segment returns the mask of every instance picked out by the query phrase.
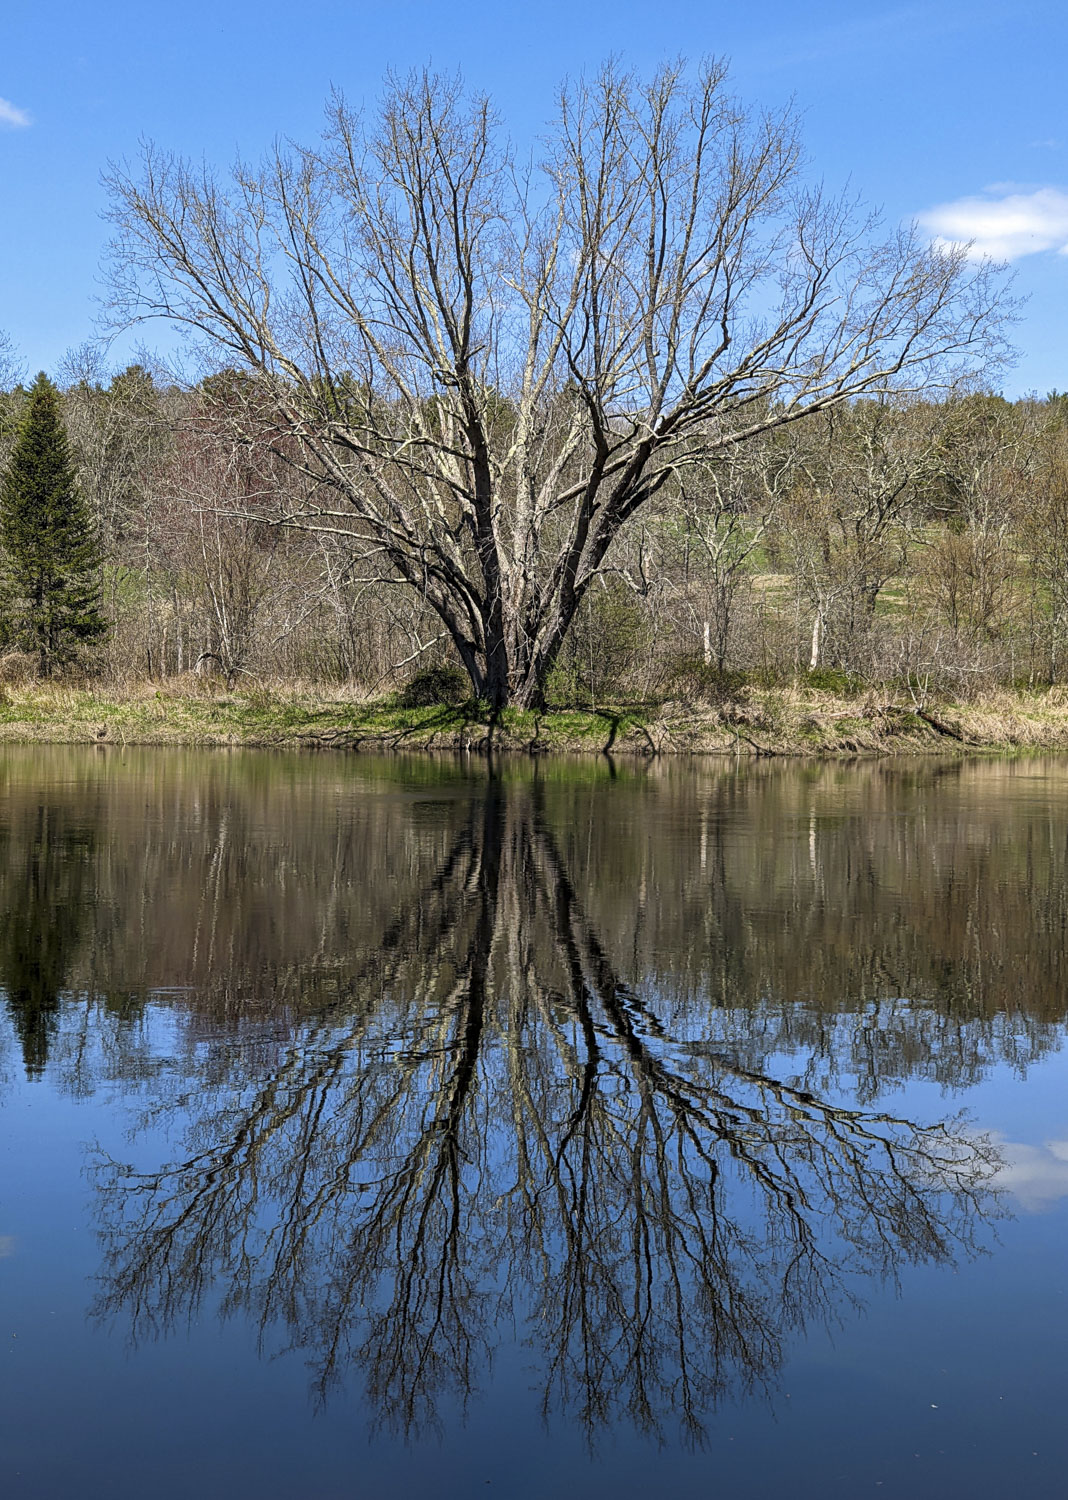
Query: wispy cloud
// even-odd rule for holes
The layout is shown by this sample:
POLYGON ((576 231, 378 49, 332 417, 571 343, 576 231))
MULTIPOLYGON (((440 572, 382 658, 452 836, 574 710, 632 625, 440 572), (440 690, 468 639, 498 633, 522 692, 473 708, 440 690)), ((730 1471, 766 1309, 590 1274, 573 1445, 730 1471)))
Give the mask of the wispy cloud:
POLYGON ((920 224, 940 245, 971 243, 970 255, 975 259, 990 258, 1007 262, 1031 254, 1053 250, 1068 255, 1068 192, 1054 187, 1041 187, 1029 190, 1014 188, 1012 184, 997 184, 984 196, 965 197, 926 210, 917 216, 920 224))
POLYGON ((25 111, 6 99, 0 97, 0 125, 18 128, 28 127, 31 122, 29 114, 25 111))

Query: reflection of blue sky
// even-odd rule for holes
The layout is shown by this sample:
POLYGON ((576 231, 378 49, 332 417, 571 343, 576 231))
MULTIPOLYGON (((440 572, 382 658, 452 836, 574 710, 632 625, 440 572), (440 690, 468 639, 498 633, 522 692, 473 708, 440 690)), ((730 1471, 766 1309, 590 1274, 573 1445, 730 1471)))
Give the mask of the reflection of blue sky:
MULTIPOLYGON (((41 1494, 78 1494, 80 1478, 115 1444, 118 1423, 132 1458, 113 1491, 118 1500, 143 1494, 147 1475, 156 1500, 176 1500, 194 1484, 194 1465, 241 1457, 241 1491, 269 1496, 343 1493, 357 1452, 364 1492, 373 1495, 502 1493, 523 1500, 581 1487, 590 1495, 636 1500, 653 1492, 706 1494, 713 1462, 721 1492, 743 1500, 788 1493, 797 1500, 850 1500, 879 1492, 915 1500, 1059 1495, 1066 1456, 1062 1411, 1065 1332, 1062 1286, 1068 1194, 1068 1051, 1050 1052, 1023 1068, 991 1059, 972 1088, 947 1088, 930 1075, 892 1084, 875 1107, 927 1124, 965 1110, 975 1129, 991 1131, 1007 1156, 1006 1205, 1013 1213, 980 1238, 991 1253, 956 1265, 915 1264, 884 1285, 852 1282, 866 1306, 862 1317, 845 1313, 829 1339, 813 1321, 807 1339, 790 1340, 778 1396, 723 1404, 704 1452, 620 1428, 591 1461, 578 1431, 561 1420, 529 1422, 531 1347, 505 1339, 492 1376, 468 1413, 446 1405, 442 1438, 405 1447, 382 1432, 366 1443, 358 1381, 314 1416, 307 1400, 307 1368, 301 1358, 258 1359, 255 1334, 238 1320, 223 1328, 211 1314, 211 1295, 182 1337, 129 1349, 123 1324, 107 1329, 83 1319, 102 1261, 84 1175, 86 1141, 145 1167, 180 1154, 187 1055, 175 1012, 159 1001, 147 1007, 138 1032, 141 1067, 124 1077, 131 1055, 107 1044, 113 1017, 99 1008, 88 1035, 78 1005, 66 1008, 47 1077, 30 1083, 17 1070, 5 1095, 3 1231, 18 1242, 0 1268, 5 1318, 4 1457, 10 1469, 35 1464, 41 1494), (86 1062, 80 1093, 62 1084, 75 1039, 86 1062), (66 1443, 55 1443, 56 1412, 63 1420, 66 1443)), ((743 1016, 696 1012, 689 1050, 694 1066, 721 1050, 745 1060, 743 1016)), ((827 1073, 828 1091, 853 1104, 850 1070, 796 1051, 773 1054, 771 1072, 783 1079, 827 1073)), ((750 1042, 763 1057, 755 1017, 750 1016, 750 1042)))
MULTIPOLYGON (((995 1060, 994 1054, 971 1087, 946 1087, 930 1076, 888 1081, 871 1105, 894 1115, 926 1123, 962 1111, 971 1131, 991 1136, 1005 1164, 994 1179, 1010 1212, 1045 1213, 1068 1199, 1068 1122, 1064 1102, 1068 1094, 1068 1050, 1055 1042, 1054 1049, 1022 1066, 995 1060)), ((814 1086, 848 1107, 855 1102, 851 1089, 857 1081, 846 1066, 840 1071, 828 1068, 827 1059, 814 1059, 801 1052, 771 1054, 763 1060, 769 1072, 802 1085, 814 1086)), ((1011 1017, 997 1015, 987 1024, 1002 1036, 1013 1029, 1011 1017)))

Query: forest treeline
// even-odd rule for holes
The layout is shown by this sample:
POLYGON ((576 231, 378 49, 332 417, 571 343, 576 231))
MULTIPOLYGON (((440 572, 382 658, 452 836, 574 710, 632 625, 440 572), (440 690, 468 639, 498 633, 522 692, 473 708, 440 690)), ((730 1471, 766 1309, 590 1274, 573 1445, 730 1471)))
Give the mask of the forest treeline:
MULTIPOLYGON (((746 679, 769 684, 801 679, 836 688, 879 683, 968 699, 996 686, 1050 687, 1068 676, 1068 395, 1012 401, 985 392, 929 401, 858 400, 781 428, 683 470, 619 536, 578 612, 548 685, 550 702, 720 699, 746 679)), ((441 622, 417 591, 345 532, 283 523, 322 505, 242 375, 221 373, 183 390, 134 365, 112 376, 72 368, 61 382, 61 404, 82 493, 94 519, 103 565, 100 594, 109 632, 83 657, 86 668, 117 684, 213 674, 235 686, 263 680, 341 686, 368 697, 403 690, 463 698, 471 690, 441 622)), ((0 463, 8 460, 28 395, 20 384, 0 395, 0 463)), ((5 675, 33 672, 32 662, 6 641, 5 675)), ((508 401, 501 397, 498 422, 508 427, 508 401)))

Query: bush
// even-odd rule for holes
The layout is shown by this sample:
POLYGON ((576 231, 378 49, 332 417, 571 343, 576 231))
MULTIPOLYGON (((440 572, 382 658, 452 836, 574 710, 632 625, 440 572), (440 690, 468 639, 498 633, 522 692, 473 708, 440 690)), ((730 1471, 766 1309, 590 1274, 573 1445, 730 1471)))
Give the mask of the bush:
POLYGON ((713 705, 719 705, 746 697, 748 680, 746 673, 727 669, 720 671, 714 664, 705 662, 701 656, 683 656, 674 663, 668 681, 669 697, 689 702, 701 702, 713 705))
POLYGON ((441 704, 458 705, 467 702, 472 694, 468 677, 461 669, 453 665, 441 663, 423 668, 412 676, 399 693, 398 702, 401 707, 408 708, 435 706, 441 704))
POLYGON ((833 692, 846 697, 857 696, 865 690, 866 684, 854 675, 833 667, 819 667, 804 674, 803 681, 808 687, 833 692))
POLYGON ((625 695, 632 684, 629 679, 648 654, 651 642, 649 620, 631 589, 617 577, 609 576, 590 589, 583 606, 575 617, 550 680, 546 695, 552 700, 591 704, 625 695))

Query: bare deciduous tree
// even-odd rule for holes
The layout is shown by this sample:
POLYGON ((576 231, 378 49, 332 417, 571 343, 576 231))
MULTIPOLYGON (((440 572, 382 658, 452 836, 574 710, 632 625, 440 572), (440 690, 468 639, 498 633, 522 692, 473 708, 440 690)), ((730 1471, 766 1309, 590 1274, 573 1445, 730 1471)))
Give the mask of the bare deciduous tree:
POLYGON ((161 315, 184 327, 215 362, 252 370, 273 411, 277 439, 319 485, 305 504, 276 511, 278 522, 345 534, 364 566, 415 587, 444 623, 478 693, 496 703, 536 704, 574 615, 624 527, 679 469, 865 392, 927 390, 1001 354, 997 278, 957 250, 925 247, 909 228, 879 240, 872 219, 805 183, 793 118, 745 110, 727 93, 724 66, 708 61, 691 82, 672 66, 644 82, 611 66, 563 91, 538 164, 524 167, 506 143, 488 101, 430 73, 390 81, 381 108, 369 121, 335 96, 320 146, 277 150, 258 170, 238 163, 228 182, 149 146, 137 171, 112 171, 114 311, 120 322, 161 315))
POLYGON ((1022 539, 1035 582, 1042 591, 1049 619, 1048 670, 1050 684, 1057 682, 1060 673, 1059 650, 1068 622, 1068 434, 1062 412, 1055 410, 1053 417, 1048 419, 1042 460, 1022 525, 1022 539))
POLYGON ((23 373, 23 366, 17 355, 15 346, 9 335, 4 330, 0 329, 0 389, 5 389, 19 379, 23 373))
POLYGON ((792 565, 798 596, 812 609, 810 671, 825 663, 856 672, 871 673, 872 636, 880 595, 890 581, 907 571, 908 552, 921 522, 917 498, 937 468, 938 408, 932 404, 861 401, 825 415, 796 434, 789 453, 780 463, 790 481, 789 501, 779 519, 782 544, 792 565))

